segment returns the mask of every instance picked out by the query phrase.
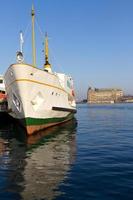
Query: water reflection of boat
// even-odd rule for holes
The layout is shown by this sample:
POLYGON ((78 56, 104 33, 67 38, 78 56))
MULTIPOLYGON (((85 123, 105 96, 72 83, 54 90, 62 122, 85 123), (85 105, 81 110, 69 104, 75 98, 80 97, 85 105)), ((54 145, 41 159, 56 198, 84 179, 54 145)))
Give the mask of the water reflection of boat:
MULTIPOLYGON (((40 146, 31 150, 32 153, 26 158, 26 163, 27 163, 25 167, 24 174, 25 184, 26 186, 23 192, 22 191, 22 196, 26 199, 39 199, 43 197, 45 199, 52 199, 58 194, 57 190, 59 185, 64 179, 67 173, 70 168, 70 163, 71 165, 74 161, 75 155, 75 136, 73 128, 74 128, 72 122, 68 123, 64 126, 58 128, 54 127, 50 130, 45 133, 45 139, 40 141, 40 146), (56 137, 55 137, 48 138, 50 132, 54 136, 56 132, 56 137), (47 138, 46 140, 46 136, 47 134, 47 138)), ((28 142, 33 144, 36 139, 32 137, 28 142)), ((40 133, 40 135, 43 134, 44 133, 40 133)), ((37 143, 36 144, 34 147, 36 147, 37 143)))
POLYGON ((26 200, 33 199, 45 199, 50 200, 54 198, 60 194, 58 190, 59 185, 63 182, 66 177, 72 163, 74 162, 75 158, 76 151, 75 138, 76 124, 75 120, 65 123, 58 127, 56 126, 48 129, 30 137, 26 138, 22 144, 22 137, 20 140, 12 139, 9 141, 10 151, 9 157, 10 163, 7 164, 10 169, 10 176, 9 174, 10 188, 8 185, 8 191, 18 193, 21 197, 21 198, 26 200))

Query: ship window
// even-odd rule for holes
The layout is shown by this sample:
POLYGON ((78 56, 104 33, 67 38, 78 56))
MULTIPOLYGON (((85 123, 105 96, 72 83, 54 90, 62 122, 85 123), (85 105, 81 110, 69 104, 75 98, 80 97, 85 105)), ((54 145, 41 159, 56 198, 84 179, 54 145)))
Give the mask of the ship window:
POLYGON ((0 83, 3 83, 3 81, 4 80, 0 79, 0 83))

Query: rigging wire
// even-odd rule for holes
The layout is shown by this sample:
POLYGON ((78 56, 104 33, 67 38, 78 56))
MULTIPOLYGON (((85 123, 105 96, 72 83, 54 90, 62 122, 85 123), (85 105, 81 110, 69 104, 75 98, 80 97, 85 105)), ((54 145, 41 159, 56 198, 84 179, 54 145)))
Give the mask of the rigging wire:
POLYGON ((30 20, 27 25, 26 27, 23 35, 24 35, 24 40, 26 38, 29 28, 31 25, 31 20, 30 20))
POLYGON ((38 27, 38 28, 43 40, 44 40, 44 33, 41 28, 38 22, 37 18, 35 18, 35 22, 38 27))
MULTIPOLYGON (((57 61, 54 55, 55 55, 53 50, 50 46, 50 51, 49 51, 51 59, 54 61, 55 65, 55 66, 59 68, 59 70, 63 72, 64 71, 59 62, 57 62, 57 61)), ((29 31, 31 28, 31 20, 28 21, 30 22, 28 22, 24 32, 23 31, 24 35, 23 33, 24 41, 25 44, 25 40, 26 41, 28 37, 28 33, 31 31, 29 31)), ((35 23, 38 28, 39 31, 42 39, 43 41, 43 43, 44 45, 44 41, 45 35, 41 28, 41 26, 39 25, 37 17, 35 19, 35 23)), ((25 53, 25 60, 27 56, 26 55, 25 53)), ((15 56, 13 59, 14 61, 15 56)))
MULTIPOLYGON (((57 61, 54 55, 55 55, 53 52, 53 48, 52 50, 51 46, 49 50, 50 56, 54 62, 56 66, 58 66, 61 72, 62 71, 63 72, 64 71, 62 67, 59 66, 62 66, 58 63, 57 62, 57 61)), ((43 40, 44 40, 44 35, 45 35, 40 26, 38 22, 37 17, 35 21, 39 29, 39 31, 41 35, 43 40)))
POLYGON ((62 66, 61 68, 62 65, 58 62, 57 61, 57 60, 54 55, 55 55, 53 50, 50 46, 50 53, 51 57, 54 62, 56 67, 58 67, 60 72, 63 72, 64 70, 62 66))

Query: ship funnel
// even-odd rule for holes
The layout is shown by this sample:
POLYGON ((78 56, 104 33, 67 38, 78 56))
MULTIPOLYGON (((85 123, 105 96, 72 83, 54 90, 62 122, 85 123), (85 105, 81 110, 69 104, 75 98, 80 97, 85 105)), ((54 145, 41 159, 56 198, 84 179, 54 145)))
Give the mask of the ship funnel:
POLYGON ((45 62, 44 67, 45 71, 51 72, 51 66, 48 60, 49 58, 49 54, 48 41, 48 36, 46 32, 45 37, 45 62))

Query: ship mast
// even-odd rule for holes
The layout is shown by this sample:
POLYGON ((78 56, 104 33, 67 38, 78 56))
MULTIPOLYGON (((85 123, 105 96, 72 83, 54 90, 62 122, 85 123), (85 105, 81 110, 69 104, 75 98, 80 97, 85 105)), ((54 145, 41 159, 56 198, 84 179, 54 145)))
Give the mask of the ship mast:
POLYGON ((48 41, 48 36, 46 32, 45 37, 45 65, 44 63, 45 70, 48 70, 46 71, 51 72, 51 66, 48 60, 49 58, 49 54, 48 41))
POLYGON ((35 30, 34 29, 35 25, 34 20, 35 22, 35 14, 34 7, 32 4, 32 9, 31 13, 32 19, 32 57, 33 61, 31 62, 33 62, 33 66, 36 66, 36 54, 35 41, 35 30))

